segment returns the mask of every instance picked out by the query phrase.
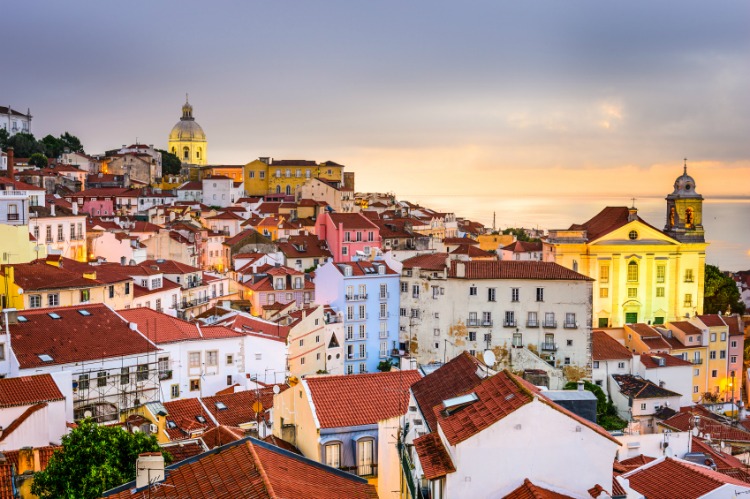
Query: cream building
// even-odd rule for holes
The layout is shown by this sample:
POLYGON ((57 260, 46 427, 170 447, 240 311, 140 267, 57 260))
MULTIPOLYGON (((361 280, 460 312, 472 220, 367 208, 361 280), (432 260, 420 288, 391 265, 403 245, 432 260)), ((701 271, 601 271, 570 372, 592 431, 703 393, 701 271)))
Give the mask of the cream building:
POLYGON ((179 158, 183 164, 201 165, 202 166, 207 164, 207 142, 205 133, 193 117, 193 107, 189 103, 186 95, 186 101, 182 108, 182 116, 179 122, 175 125, 170 133, 168 143, 168 150, 179 158))
POLYGON ((639 218, 636 207, 608 207, 587 222, 573 225, 568 230, 551 230, 545 245, 545 255, 550 253, 552 261, 595 279, 593 302, 593 325, 600 327, 619 327, 627 323, 641 323, 661 324, 702 313, 705 258, 706 244, 702 224, 702 196, 695 192, 695 181, 686 173, 686 166, 684 173, 676 179, 673 192, 667 198, 667 223, 663 232, 639 218))

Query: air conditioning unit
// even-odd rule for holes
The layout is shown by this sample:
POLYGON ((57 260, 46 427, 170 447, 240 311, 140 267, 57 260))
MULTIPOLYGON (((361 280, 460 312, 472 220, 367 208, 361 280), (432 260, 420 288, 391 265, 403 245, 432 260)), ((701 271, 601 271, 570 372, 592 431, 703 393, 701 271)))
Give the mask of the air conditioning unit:
POLYGON ((149 432, 153 434, 158 432, 158 428, 157 425, 153 424, 150 424, 149 427, 149 432))

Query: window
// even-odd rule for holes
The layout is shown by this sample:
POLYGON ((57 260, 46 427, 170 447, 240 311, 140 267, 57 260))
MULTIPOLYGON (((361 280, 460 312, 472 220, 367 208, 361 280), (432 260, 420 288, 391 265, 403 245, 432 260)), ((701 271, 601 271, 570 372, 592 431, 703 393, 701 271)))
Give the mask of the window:
POLYGON ((514 312, 512 311, 506 311, 505 313, 505 317, 504 326, 509 327, 515 327, 516 323, 515 321, 514 312))
POLYGON ((688 294, 690 293, 684 295, 684 306, 687 307, 691 307, 692 305, 692 294, 688 294))
POLYGON ((645 403, 641 403, 641 410, 646 410, 647 404, 645 403))
POLYGON ((170 388, 170 394, 172 399, 178 398, 180 394, 179 384, 172 384, 170 388))
POLYGON ((638 292, 637 294, 638 288, 631 287, 627 289, 628 298, 637 298, 638 292))
POLYGON ((492 324, 492 319, 491 312, 483 312, 483 317, 482 321, 483 325, 487 325, 491 326, 492 324))
POLYGON ((666 273, 666 267, 663 265, 658 265, 656 271, 656 282, 659 283, 665 283, 666 273))
POLYGON ((527 327, 538 327, 538 313, 536 312, 528 312, 527 317, 527 327))
POLYGON ((737 342, 738 341, 735 340, 731 341, 731 346, 732 348, 736 348, 737 346, 737 342))
POLYGON ((130 282, 126 282, 125 285, 125 295, 129 295, 130 293, 130 282))
POLYGON ((379 348, 380 357, 387 357, 387 341, 381 341, 380 344, 380 350, 379 348))
POLYGON ((200 379, 191 379, 190 382, 189 387, 190 391, 199 391, 200 389, 200 379))
POLYGON ((259 177, 260 179, 264 179, 265 177, 265 171, 259 171, 259 177))
POLYGON ((60 242, 64 241, 64 228, 61 224, 57 226, 57 238, 58 242, 60 242))
POLYGON ((564 365, 569 365, 571 364, 571 360, 570 357, 565 357, 564 360, 564 365))
POLYGON ((300 365, 304 365, 305 363, 305 357, 301 357, 300 360, 300 365))
POLYGON ((388 316, 387 307, 387 303, 381 303, 380 306, 380 317, 381 319, 389 317, 388 316))
POLYGON ((630 231, 628 236, 630 240, 636 240, 638 237, 638 232, 634 230, 630 231))
POLYGON ((47 304, 50 308, 51 307, 59 306, 59 294, 53 293, 51 293, 47 295, 47 304))
POLYGON ((717 338, 717 337, 716 333, 711 333, 710 336, 710 340, 711 342, 715 342, 717 338))
POLYGON ((110 299, 114 298, 115 293, 114 292, 115 289, 113 284, 108 287, 108 294, 110 299))
POLYGON ((142 364, 137 366, 136 379, 138 381, 144 381, 148 380, 149 372, 149 368, 148 364, 142 364))
POLYGON ((359 366, 359 372, 362 373, 366 373, 366 364, 364 363, 360 363, 359 366))
POLYGON ((105 371, 101 371, 97 373, 97 387, 105 387, 107 384, 107 372, 105 371))
POLYGON ((576 314, 574 313, 566 313, 565 320, 565 327, 570 328, 575 328, 576 326, 576 314))
POLYGON ((375 474, 373 466, 374 462, 374 439, 368 439, 360 439, 357 443, 357 475, 362 476, 366 476, 375 474))
POLYGON ((29 295, 29 308, 40 308, 41 306, 41 295, 29 295))
POLYGON ((722 332, 720 335, 721 341, 726 341, 726 333, 722 332))
POLYGON ((87 374, 80 374, 78 378, 78 388, 81 390, 87 390, 89 387, 89 375, 87 374))
POLYGON ((476 332, 474 331, 470 331, 469 334, 469 341, 476 341, 476 332))
POLYGON ((544 323, 544 327, 557 327, 555 319, 555 315, 554 312, 546 312, 545 315, 544 323))
POLYGON ((608 283, 609 281, 609 266, 607 265, 604 265, 600 266, 600 282, 604 283, 608 283))
POLYGON ((620 369, 624 369, 625 367, 625 362, 618 362, 618 368, 620 369))
POLYGON ((359 318, 362 319, 366 319, 367 317, 366 313, 366 309, 365 305, 360 305, 359 308, 359 318))
POLYGON ((656 297, 664 297, 665 295, 665 288, 660 286, 661 287, 656 287, 656 297))
POLYGON ((472 285, 469 289, 469 295, 472 296, 476 296, 477 294, 477 287, 472 285))
POLYGON ((599 367, 599 361, 593 361, 593 367, 594 369, 598 369, 599 367))
POLYGON ((716 359, 716 351, 712 350, 709 353, 709 359, 714 360, 716 359))
POLYGON ((329 443, 324 446, 324 463, 328 466, 335 468, 340 468, 341 464, 341 443, 336 442, 334 443, 329 443))
POLYGON ((401 282, 400 285, 400 289, 402 293, 404 293, 408 292, 408 283, 406 282, 401 282))
POLYGON ((209 366, 217 366, 218 364, 218 351, 213 350, 215 351, 207 351, 206 354, 206 365, 209 366))
POLYGON ((514 302, 518 302, 519 300, 519 288, 511 288, 511 301, 514 302))
POLYGON ((737 356, 733 355, 734 356, 730 356, 730 363, 734 364, 735 363, 737 362, 737 356))
POLYGON ((189 368, 199 368, 201 364, 201 353, 199 352, 190 352, 188 355, 188 362, 189 368))
POLYGON ((496 288, 488 288, 488 301, 492 302, 496 301, 496 288))
POLYGON ((700 370, 701 369, 697 368, 695 369, 694 370, 694 376, 699 376, 700 374, 700 370))
POLYGON ((712 370, 711 372, 711 376, 712 378, 716 378, 718 373, 717 374, 717 370, 712 370))
POLYGON ((603 328, 607 328, 609 323, 608 318, 604 317, 606 318, 599 318, 598 321, 598 327, 603 328))
POLYGON ((407 309, 405 308, 400 308, 399 312, 401 317, 406 317, 407 315, 407 309))
POLYGON ((608 288, 599 288, 599 294, 600 298, 608 298, 608 288))
POLYGON ((726 352, 725 350, 721 350, 720 352, 719 350, 719 358, 722 359, 726 359, 726 352))
POLYGON ((543 302, 544 300, 544 288, 536 288, 536 301, 539 302, 543 302))
POLYGON ((627 282, 638 282, 638 273, 639 275, 638 263, 635 261, 631 261, 628 263, 627 274, 627 282))
POLYGON ((693 389, 693 393, 699 393, 699 386, 694 386, 693 389))
POLYGON ((684 282, 686 283, 690 283, 694 282, 694 278, 693 269, 686 269, 685 271, 684 282))
POLYGON ((412 297, 415 298, 419 298, 420 291, 420 287, 418 284, 414 284, 412 287, 412 297))
POLYGON ((359 357, 361 358, 365 358, 366 356, 366 345, 363 343, 359 345, 359 357))

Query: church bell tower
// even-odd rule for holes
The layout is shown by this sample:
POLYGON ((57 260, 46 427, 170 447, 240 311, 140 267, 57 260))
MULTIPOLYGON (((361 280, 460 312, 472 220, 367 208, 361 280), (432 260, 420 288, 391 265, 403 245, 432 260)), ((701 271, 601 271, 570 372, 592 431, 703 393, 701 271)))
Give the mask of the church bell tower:
POLYGON ((704 229, 702 223, 702 210, 703 196, 695 192, 695 180, 687 174, 687 166, 685 161, 683 174, 675 180, 673 192, 666 197, 667 207, 666 225, 664 231, 669 236, 681 242, 688 243, 705 243, 704 229))

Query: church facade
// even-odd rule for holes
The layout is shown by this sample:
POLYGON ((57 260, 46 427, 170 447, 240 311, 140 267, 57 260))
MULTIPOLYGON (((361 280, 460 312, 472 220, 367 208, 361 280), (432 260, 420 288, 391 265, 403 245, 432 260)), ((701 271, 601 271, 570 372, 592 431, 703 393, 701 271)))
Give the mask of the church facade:
POLYGON ((667 196, 666 227, 661 231, 640 218, 635 207, 607 207, 594 217, 583 224, 575 224, 565 230, 550 230, 548 239, 545 243, 545 253, 551 260, 594 279, 593 298, 593 327, 621 327, 625 324, 638 323, 662 324, 702 314, 706 242, 702 222, 702 196, 695 192, 695 181, 688 175, 686 166, 684 172, 675 182, 673 192, 667 196))
POLYGON ((169 136, 168 145, 168 150, 179 158, 183 164, 203 166, 207 164, 207 142, 205 133, 193 116, 193 108, 186 97, 186 101, 182 108, 182 116, 177 124, 172 128, 169 136))

